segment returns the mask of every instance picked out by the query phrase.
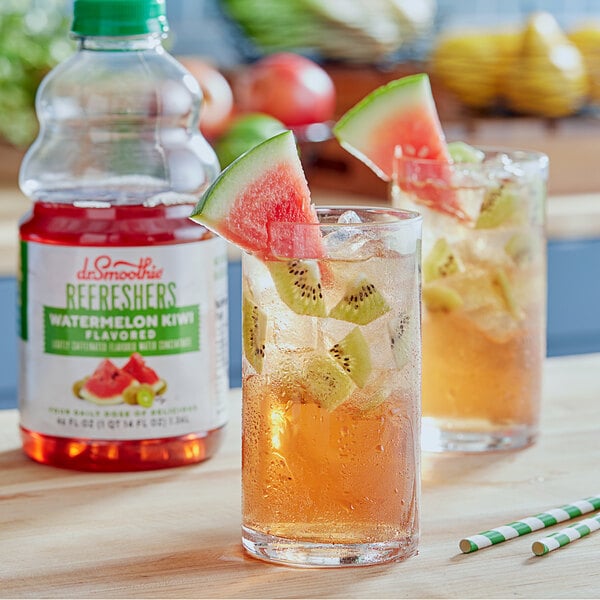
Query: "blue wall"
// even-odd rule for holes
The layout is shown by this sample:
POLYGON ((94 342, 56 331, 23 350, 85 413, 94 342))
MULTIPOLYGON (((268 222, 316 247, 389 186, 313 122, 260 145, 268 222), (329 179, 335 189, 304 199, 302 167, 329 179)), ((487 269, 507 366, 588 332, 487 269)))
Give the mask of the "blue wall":
POLYGON ((548 355, 559 355, 583 353, 600 351, 600 238, 591 240, 551 242, 548 246, 548 262, 549 266, 548 287, 548 355))

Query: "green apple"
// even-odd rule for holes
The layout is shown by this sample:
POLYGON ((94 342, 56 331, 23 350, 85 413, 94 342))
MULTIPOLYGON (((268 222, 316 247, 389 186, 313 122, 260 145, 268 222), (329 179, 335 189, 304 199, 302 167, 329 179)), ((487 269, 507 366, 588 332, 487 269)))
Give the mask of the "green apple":
POLYGON ((214 147, 220 162, 221 168, 225 168, 239 156, 258 144, 287 129, 280 121, 268 115, 261 113, 250 113, 241 115, 233 119, 223 134, 215 142, 214 147))

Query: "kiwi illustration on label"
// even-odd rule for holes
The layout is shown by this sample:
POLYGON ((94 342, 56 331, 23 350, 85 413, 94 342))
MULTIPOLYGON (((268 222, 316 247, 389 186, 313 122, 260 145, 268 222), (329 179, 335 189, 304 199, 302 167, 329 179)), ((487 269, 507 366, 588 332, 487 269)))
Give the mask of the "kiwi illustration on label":
POLYGON ((329 316, 336 319, 351 322, 360 325, 365 325, 386 313, 390 310, 390 307, 379 291, 376 288, 365 276, 360 276, 358 279, 348 285, 343 297, 331 310, 329 316))
POLYGON ((75 381, 72 386, 72 391, 74 396, 79 399, 83 399, 83 396, 81 395, 81 391, 83 387, 89 378, 89 376, 87 376, 83 378, 83 379, 75 381))
POLYGON ((328 355, 313 355, 307 362, 303 376, 307 390, 313 398, 315 402, 328 411, 332 411, 344 402, 350 395, 354 387, 351 377, 347 374, 334 358, 328 355))
POLYGON ((262 371, 265 353, 265 345, 267 318, 264 312, 244 295, 242 306, 242 330, 243 346, 244 356, 259 375, 262 371))
POLYGON ((351 330, 352 331, 330 349, 329 352, 337 362, 350 377, 358 387, 362 388, 366 383, 372 369, 370 351, 367 343, 358 326, 351 330))
POLYGON ((397 369, 402 369, 409 361, 410 357, 409 346, 409 340, 411 336, 409 329, 412 329, 414 320, 408 313, 399 315, 399 317, 390 319, 388 323, 388 329, 390 337, 390 344, 397 369))
POLYGON ((437 283, 433 283, 424 286, 422 292, 423 301, 428 310, 435 312, 449 312, 460 308, 463 304, 463 300, 457 291, 451 288, 442 284, 437 283))
POLYGON ((444 277, 451 275, 465 269, 455 251, 445 238, 439 238, 435 243, 426 257, 423 262, 423 276, 426 283, 444 277))
POLYGON ((500 187, 489 190, 486 195, 481 207, 479 216, 475 224, 475 228, 480 229, 486 229, 495 228, 510 221, 513 222, 519 211, 519 203, 517 195, 506 186, 500 186, 500 187))
POLYGON ((318 266, 316 262, 309 260, 291 260, 289 261, 269 261, 267 264, 276 288, 281 299, 291 310, 298 314, 325 317, 327 312, 323 296, 318 266))

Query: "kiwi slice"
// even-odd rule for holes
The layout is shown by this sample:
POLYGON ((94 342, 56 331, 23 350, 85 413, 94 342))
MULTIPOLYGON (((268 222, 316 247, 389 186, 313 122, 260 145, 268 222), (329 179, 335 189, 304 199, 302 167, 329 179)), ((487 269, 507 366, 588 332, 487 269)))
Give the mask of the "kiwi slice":
POLYGON ((262 371, 265 353, 265 343, 267 319, 265 313, 248 298, 244 295, 242 306, 242 326, 243 348, 244 356, 259 375, 262 371))
POLYGON ((513 259, 516 264, 522 264, 527 262, 533 258, 534 250, 534 244, 530 235, 522 232, 520 232, 513 235, 507 242, 504 247, 507 254, 513 259))
POLYGON ((72 387, 72 391, 75 397, 80 398, 78 399, 83 399, 83 396, 81 395, 81 391, 83 387, 89 378, 89 376, 87 376, 82 379, 74 382, 72 387))
POLYGON ((447 286, 437 283, 433 283, 423 287, 422 294, 423 300, 428 310, 436 312, 449 312, 463 306, 463 300, 459 294, 453 289, 447 286))
POLYGON ((459 271, 463 270, 463 266, 458 256, 445 238, 439 238, 435 243, 423 262, 423 274, 425 282, 429 282, 439 278, 448 276, 459 271))
POLYGON ((509 312, 515 319, 520 320, 524 319, 524 314, 521 308, 516 301, 514 293, 508 277, 503 269, 498 268, 494 271, 492 280, 494 285, 497 286, 509 312))
POLYGON ((146 384, 141 384, 137 390, 136 395, 136 400, 137 404, 145 408, 149 408, 153 405, 155 397, 155 393, 153 389, 150 385, 146 384))
POLYGON ((481 206, 480 213, 475 225, 479 229, 486 229, 495 228, 513 219, 518 210, 518 198, 512 191, 505 186, 501 186, 488 191, 481 206))
POLYGON ((298 314, 322 317, 326 316, 327 312, 323 296, 318 265, 315 261, 307 260, 292 260, 288 261, 271 261, 267 263, 272 278, 281 300, 293 311, 298 314))
POLYGON ((131 405, 137 405, 137 394, 140 386, 137 384, 132 384, 125 389, 122 395, 125 403, 131 405))
POLYGON ((485 157, 485 153, 481 150, 462 141, 454 141, 447 144, 447 149, 452 160, 459 163, 481 163, 485 157))
POLYGON ((334 358, 328 355, 313 355, 307 362, 305 368, 304 377, 306 388, 316 402, 323 408, 329 411, 332 411, 345 401, 351 394, 353 387, 353 383, 351 378, 338 363, 334 358))
POLYGON ((330 312, 329 317, 350 322, 360 325, 365 325, 369 323, 389 311, 390 307, 383 297, 373 284, 369 282, 365 276, 361 276, 349 284, 342 299, 334 306, 330 312))
POLYGON ((388 323, 388 328, 390 336, 390 343, 395 363, 398 369, 403 368, 408 362, 410 357, 408 340, 410 336, 409 331, 412 328, 413 320, 409 314, 405 313, 396 318, 391 319, 388 323))
POLYGON ((359 327, 355 327, 350 333, 332 347, 329 351, 332 356, 343 369, 351 378, 358 387, 363 388, 372 370, 370 353, 368 345, 359 327))

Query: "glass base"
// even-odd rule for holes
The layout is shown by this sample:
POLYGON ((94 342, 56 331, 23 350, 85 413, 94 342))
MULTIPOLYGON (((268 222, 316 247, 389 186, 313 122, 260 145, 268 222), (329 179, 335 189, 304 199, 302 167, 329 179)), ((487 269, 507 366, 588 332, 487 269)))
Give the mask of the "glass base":
POLYGON ((280 537, 262 533, 246 527, 242 527, 242 543, 245 550, 256 558, 270 562, 301 567, 342 567, 365 566, 401 561, 417 554, 417 539, 412 539, 367 543, 317 543, 280 537))
POLYGON ((490 426, 477 428, 475 424, 467 422, 458 423, 453 422, 451 428, 448 421, 429 418, 423 418, 421 447, 423 452, 453 452, 472 453, 506 451, 518 450, 531 445, 535 442, 537 435, 537 429, 528 425, 500 427, 494 428, 490 426))

